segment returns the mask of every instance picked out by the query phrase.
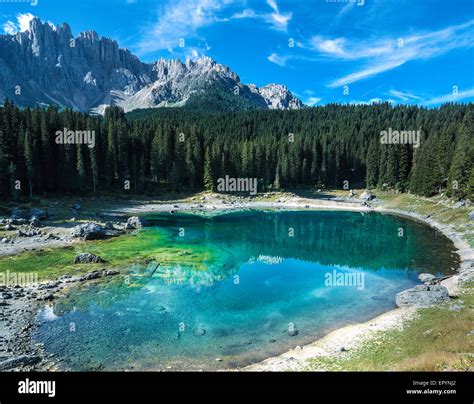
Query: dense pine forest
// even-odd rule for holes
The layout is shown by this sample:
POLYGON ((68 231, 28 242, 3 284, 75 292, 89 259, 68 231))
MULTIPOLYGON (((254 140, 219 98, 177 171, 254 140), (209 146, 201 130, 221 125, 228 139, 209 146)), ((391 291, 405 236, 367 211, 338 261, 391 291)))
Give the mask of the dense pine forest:
POLYGON ((443 192, 455 198, 474 198, 474 104, 448 104, 436 109, 427 109, 414 106, 392 106, 388 103, 369 105, 330 105, 294 111, 275 111, 261 110, 222 113, 176 109, 142 110, 127 114, 117 107, 108 108, 104 117, 53 108, 19 109, 7 100, 0 110, 0 193, 3 200, 47 194, 80 194, 117 193, 154 194, 165 190, 194 191, 215 189, 217 179, 225 176, 258 179, 259 191, 290 189, 295 187, 340 188, 348 187, 387 188, 428 196, 443 192), (390 129, 399 131, 418 130, 422 131, 420 147, 404 144, 380 144, 380 133, 390 129), (84 144, 57 144, 55 133, 64 129, 82 131, 87 130, 95 132, 95 148, 84 144))

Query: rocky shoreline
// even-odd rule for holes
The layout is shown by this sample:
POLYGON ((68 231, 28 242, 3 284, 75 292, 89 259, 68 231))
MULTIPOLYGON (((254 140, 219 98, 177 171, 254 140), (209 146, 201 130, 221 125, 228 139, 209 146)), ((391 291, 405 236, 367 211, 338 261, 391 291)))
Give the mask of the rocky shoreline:
POLYGON ((49 303, 60 297, 64 297, 69 287, 83 283, 117 275, 118 271, 103 269, 89 272, 81 276, 75 276, 65 275, 55 281, 25 286, 0 286, 0 292, 2 296, 0 304, 0 353, 0 371, 16 370, 27 371, 50 371, 59 370, 58 362, 52 354, 47 354, 41 344, 33 344, 31 338, 39 324, 36 318, 38 311, 49 303))
MULTIPOLYGON (((77 241, 119 236, 129 230, 137 229, 147 224, 136 215, 127 219, 127 214, 188 211, 215 211, 253 209, 293 209, 342 210, 364 212, 374 211, 404 216, 421 221, 436 228, 453 241, 461 260, 458 273, 445 279, 425 279, 418 289, 400 292, 406 296, 399 299, 402 306, 408 306, 388 312, 366 323, 342 328, 311 344, 249 366, 240 370, 295 370, 300 368, 308 355, 323 351, 327 354, 336 354, 347 348, 351 340, 354 343, 370 336, 372 331, 397 327, 416 312, 416 305, 421 306, 419 296, 423 295, 422 300, 426 302, 426 296, 436 296, 430 292, 434 291, 443 296, 439 302, 458 297, 461 285, 474 278, 474 252, 464 240, 449 226, 440 224, 428 217, 404 211, 371 205, 371 198, 350 200, 346 198, 334 199, 307 199, 290 195, 271 202, 256 202, 213 197, 203 198, 196 202, 178 203, 155 203, 111 209, 106 217, 114 218, 115 222, 107 221, 104 226, 94 221, 78 224, 67 232, 60 241, 68 245, 77 241)), ((102 270, 89 272, 81 277, 65 275, 55 281, 26 286, 0 286, 0 371, 53 371, 61 369, 58 360, 46 352, 40 344, 33 345, 31 338, 38 325, 36 317, 38 310, 50 302, 66 294, 68 288, 85 282, 101 280, 120 273, 102 268, 102 270)), ((41 227, 39 223, 31 218, 29 222, 23 222, 18 226, 27 226, 29 230, 41 227)), ((92 257, 80 257, 81 262, 102 262, 92 257)), ((36 249, 45 242, 40 238, 34 245, 36 249)), ((15 254, 25 250, 19 249, 15 254)))

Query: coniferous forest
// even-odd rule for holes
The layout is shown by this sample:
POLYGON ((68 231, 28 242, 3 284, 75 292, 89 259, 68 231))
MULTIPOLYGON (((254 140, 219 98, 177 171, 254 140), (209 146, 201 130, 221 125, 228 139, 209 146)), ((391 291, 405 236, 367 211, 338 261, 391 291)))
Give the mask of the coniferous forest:
POLYGON ((118 107, 109 107, 103 117, 50 107, 46 109, 19 109, 7 100, 0 110, 0 192, 3 200, 47 194, 98 194, 110 192, 144 194, 153 194, 167 190, 190 192, 215 189, 217 179, 228 175, 232 177, 258 178, 258 191, 290 189, 297 187, 341 188, 347 183, 349 187, 386 188, 427 196, 443 193, 456 198, 474 198, 474 104, 447 104, 437 109, 427 109, 414 106, 392 106, 388 103, 368 105, 344 105, 334 104, 295 111, 278 111, 258 110, 224 113, 184 109, 139 110, 126 114, 118 107), (405 144, 380 144, 380 132, 389 130, 421 130, 421 144, 418 148, 405 144), (95 147, 91 148, 84 144, 55 144, 55 132, 64 128, 81 131, 88 130, 95 132, 95 147))

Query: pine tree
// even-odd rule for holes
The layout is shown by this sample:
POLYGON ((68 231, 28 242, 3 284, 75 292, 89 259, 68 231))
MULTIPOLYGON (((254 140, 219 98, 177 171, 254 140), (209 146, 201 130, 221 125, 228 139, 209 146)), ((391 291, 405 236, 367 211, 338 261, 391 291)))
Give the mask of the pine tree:
POLYGON ((474 115, 471 113, 467 113, 463 120, 458 141, 456 145, 453 161, 449 172, 448 189, 449 195, 459 198, 468 197, 472 198, 473 194, 471 190, 472 173, 474 165, 474 115))
POLYGON ((27 128, 24 135, 25 141, 24 140, 25 147, 24 152, 24 156, 26 164, 29 194, 30 200, 33 196, 33 184, 35 168, 34 154, 31 136, 30 130, 27 128))
POLYGON ((208 191, 214 191, 215 189, 214 179, 212 169, 211 163, 210 152, 208 148, 207 148, 205 153, 204 168, 204 176, 203 174, 204 180, 203 179, 204 185, 204 189, 208 191))
POLYGON ((378 146, 378 141, 374 139, 371 142, 368 149, 366 160, 366 188, 373 188, 377 186, 378 179, 379 175, 378 168, 379 153, 378 146))
POLYGON ((276 169, 274 184, 273 185, 275 190, 279 190, 281 189, 280 178, 280 166, 278 163, 276 169))

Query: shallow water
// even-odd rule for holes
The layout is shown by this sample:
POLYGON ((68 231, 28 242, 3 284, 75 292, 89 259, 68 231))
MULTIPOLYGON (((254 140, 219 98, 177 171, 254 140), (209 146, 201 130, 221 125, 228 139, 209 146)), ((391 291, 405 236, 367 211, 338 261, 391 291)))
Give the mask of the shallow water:
MULTIPOLYGON (((137 263, 124 270, 129 275, 107 281, 89 284, 71 290, 68 297, 55 302, 54 307, 46 307, 37 315, 41 323, 34 342, 44 342, 46 350, 61 358, 63 367, 78 370, 103 369, 115 370, 130 369, 215 369, 242 366, 308 343, 334 329, 347 324, 365 321, 395 307, 395 294, 418 283, 417 275, 422 272, 437 274, 450 273, 457 263, 452 243, 437 231, 417 222, 394 216, 370 213, 311 211, 246 211, 221 214, 211 217, 188 214, 161 214, 149 216, 155 226, 140 230, 148 238, 166 239, 166 244, 186 247, 182 255, 182 264, 159 262, 137 263), (190 247, 199 250, 200 263, 194 262, 190 247)), ((146 243, 148 249, 163 247, 163 243, 146 243)))

